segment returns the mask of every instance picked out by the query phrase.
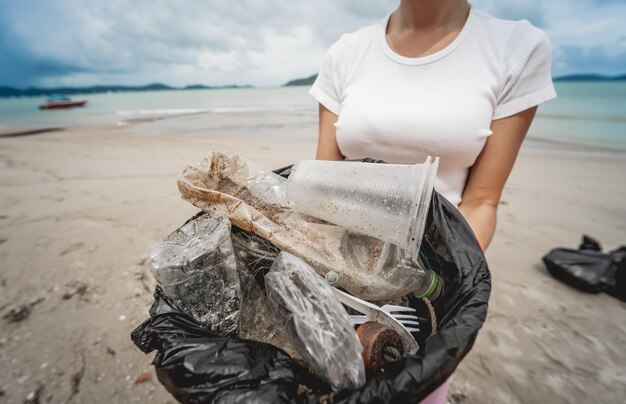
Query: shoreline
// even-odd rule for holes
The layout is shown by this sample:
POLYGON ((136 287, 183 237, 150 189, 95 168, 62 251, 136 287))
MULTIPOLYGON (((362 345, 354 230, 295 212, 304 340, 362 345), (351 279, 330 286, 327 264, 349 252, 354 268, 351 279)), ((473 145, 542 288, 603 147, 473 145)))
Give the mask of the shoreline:
POLYGON ((549 154, 553 153, 558 154, 565 154, 587 156, 608 156, 617 158, 626 156, 626 148, 613 148, 596 145, 590 145, 574 142, 564 142, 558 140, 534 137, 527 137, 524 141, 519 153, 530 153, 549 154), (545 145, 545 149, 538 148, 545 145))
MULTIPOLYGON (((41 135, 59 132, 74 132, 79 131, 94 132, 119 128, 124 128, 140 132, 145 128, 149 134, 149 129, 145 124, 158 123, 162 121, 168 121, 191 118, 207 115, 212 111, 204 111, 166 116, 135 118, 113 124, 93 124, 89 125, 81 124, 70 126, 0 126, 0 140, 4 138, 27 136, 41 135)), ((523 143, 519 153, 541 154, 572 155, 583 157, 603 156, 613 158, 619 158, 626 157, 626 148, 604 146, 571 141, 564 141, 542 137, 528 136, 523 143)), ((178 130, 175 135, 159 134, 166 136, 179 136, 183 138, 188 136, 197 137, 205 137, 213 139, 224 139, 233 137, 204 135, 197 134, 197 128, 189 128, 194 130, 178 130)), ((242 140, 255 139, 253 135, 240 135, 236 138, 242 140)), ((303 140, 300 136, 294 137, 289 141, 299 141, 303 140)))

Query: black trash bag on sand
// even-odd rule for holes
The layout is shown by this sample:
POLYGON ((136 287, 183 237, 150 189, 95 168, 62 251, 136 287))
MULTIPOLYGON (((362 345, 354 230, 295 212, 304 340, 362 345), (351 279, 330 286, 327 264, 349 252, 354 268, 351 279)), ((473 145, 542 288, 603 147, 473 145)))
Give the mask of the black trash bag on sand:
MULTIPOLYGON (((436 333, 428 338, 418 353, 386 366, 358 390, 332 392, 331 387, 291 359, 284 351, 271 345, 232 337, 220 337, 204 329, 189 316, 182 312, 157 288, 149 318, 134 330, 131 337, 137 347, 146 353, 157 350, 153 363, 159 380, 179 401, 186 403, 217 402, 224 403, 247 402, 271 403, 288 402, 344 402, 359 403, 382 402, 418 402, 432 392, 450 376, 471 348, 479 330, 486 319, 491 280, 486 261, 471 229, 457 209, 435 191, 432 198, 420 254, 425 265, 439 274, 444 280, 444 290, 434 303, 438 328, 436 333)), ((277 171, 281 175, 289 175, 288 167, 277 171)))
POLYGON ((543 261, 551 275, 563 282, 580 290, 590 293, 605 292, 626 302, 626 245, 609 252, 603 252, 600 242, 584 234, 579 249, 561 248, 554 248, 543 257, 543 261))

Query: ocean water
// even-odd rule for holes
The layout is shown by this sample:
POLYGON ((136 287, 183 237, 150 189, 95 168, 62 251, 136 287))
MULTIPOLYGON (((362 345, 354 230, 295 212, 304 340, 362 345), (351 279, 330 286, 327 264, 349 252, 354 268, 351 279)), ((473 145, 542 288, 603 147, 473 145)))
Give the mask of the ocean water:
POLYGON ((537 116, 530 129, 528 137, 543 140, 587 146, 592 146, 610 149, 626 149, 626 81, 619 82, 559 82, 555 83, 558 97, 539 106, 537 116))
MULTIPOLYGON (((97 124, 134 123, 184 115, 228 115, 236 123, 238 114, 243 120, 248 114, 275 116, 285 116, 303 124, 312 125, 316 123, 317 105, 307 92, 308 87, 289 87, 285 88, 269 88, 115 93, 79 96, 73 99, 87 99, 87 107, 67 110, 43 111, 36 108, 45 101, 44 97, 10 98, 0 99, 0 127, 51 127, 97 124)), ((626 150, 626 82, 557 82, 556 86, 559 97, 540 106, 537 116, 529 132, 529 138, 553 143, 626 150)))
POLYGON ((181 115, 190 115, 206 113, 231 113, 267 112, 316 111, 315 103, 307 93, 307 89, 303 87, 290 87, 288 88, 257 88, 173 91, 109 93, 89 95, 74 95, 72 99, 88 100, 87 107, 62 110, 39 110, 38 106, 46 101, 46 97, 0 98, 0 126, 33 126, 48 127, 99 124, 114 124, 121 121, 136 121, 157 119, 181 115))

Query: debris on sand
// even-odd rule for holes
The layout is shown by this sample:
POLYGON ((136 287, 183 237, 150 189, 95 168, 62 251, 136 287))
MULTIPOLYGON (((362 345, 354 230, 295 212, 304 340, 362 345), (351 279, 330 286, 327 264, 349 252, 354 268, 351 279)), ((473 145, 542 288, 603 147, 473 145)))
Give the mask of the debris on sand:
POLYGON ((66 284, 67 289, 68 288, 62 296, 62 300, 67 300, 71 299, 75 295, 82 296, 86 293, 88 289, 88 285, 83 282, 74 281, 66 284))
POLYGON ((31 312, 30 305, 20 305, 9 310, 3 317, 5 319, 9 322, 20 322, 24 320, 30 316, 31 312))
POLYGON ((152 293, 153 287, 154 286, 150 285, 150 281, 148 277, 144 271, 140 271, 135 273, 136 277, 137 280, 141 282, 142 285, 144 290, 148 293, 152 293))
POLYGON ((71 390, 73 394, 77 394, 79 391, 79 386, 82 378, 82 374, 78 371, 77 372, 73 372, 70 377, 70 382, 71 390))
POLYGON ((85 372, 86 362, 84 352, 81 352, 81 366, 78 371, 73 372, 70 376, 70 387, 71 391, 70 395, 65 402, 70 402, 73 397, 79 392, 79 387, 85 372))
POLYGON ((144 372, 137 376, 137 377, 134 382, 134 384, 140 384, 151 380, 152 376, 153 375, 149 372, 144 372))
POLYGON ((33 391, 29 392, 25 399, 24 404, 39 404, 40 402, 40 397, 44 387, 43 385, 38 385, 38 387, 33 391))
POLYGON ((12 308, 2 317, 9 322, 20 322, 24 320, 30 316, 33 307, 45 300, 45 297, 40 297, 29 303, 20 305, 12 308))

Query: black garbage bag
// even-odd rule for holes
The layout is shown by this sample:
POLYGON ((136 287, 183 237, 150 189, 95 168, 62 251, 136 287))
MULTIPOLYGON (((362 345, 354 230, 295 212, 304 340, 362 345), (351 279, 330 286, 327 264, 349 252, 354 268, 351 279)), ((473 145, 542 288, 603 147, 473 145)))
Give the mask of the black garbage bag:
POLYGON ((610 255, 614 258, 615 272, 615 281, 613 286, 609 286, 605 292, 623 301, 626 301, 626 246, 622 246, 610 252, 610 255))
MULTIPOLYGON (((160 382, 180 401, 187 403, 214 402, 226 403, 237 402, 325 402, 349 403, 417 402, 433 391, 447 379, 470 350, 486 317, 491 285, 490 273, 483 253, 471 229, 457 209, 438 193, 433 192, 420 254, 426 266, 438 273, 444 281, 444 290, 434 303, 438 327, 437 333, 425 340, 418 354, 387 365, 358 390, 333 392, 328 385, 291 360, 287 354, 273 346, 231 337, 221 337, 211 334, 172 304, 158 287, 149 318, 132 332, 132 340, 144 352, 158 351, 153 362, 160 382)), ((289 175, 288 167, 277 171, 281 175, 289 175)))
POLYGON ((584 235, 582 241, 578 249, 556 248, 547 253, 542 259, 550 274, 563 282, 580 290, 591 293, 606 292, 626 301, 626 245, 613 251, 603 252, 600 243, 591 237, 584 235))
POLYGON ((182 312, 171 299, 164 294, 161 287, 157 286, 154 294, 155 300, 150 310, 151 319, 147 320, 132 333, 131 338, 140 349, 145 352, 157 351, 154 361, 157 376, 161 382, 179 401, 189 403, 228 402, 285 402, 296 395, 299 376, 303 383, 311 383, 313 377, 293 362, 285 352, 271 345, 229 337, 220 337, 210 332, 190 316, 182 312))

